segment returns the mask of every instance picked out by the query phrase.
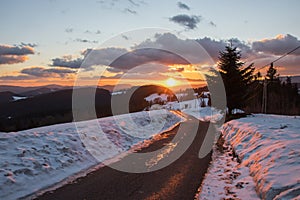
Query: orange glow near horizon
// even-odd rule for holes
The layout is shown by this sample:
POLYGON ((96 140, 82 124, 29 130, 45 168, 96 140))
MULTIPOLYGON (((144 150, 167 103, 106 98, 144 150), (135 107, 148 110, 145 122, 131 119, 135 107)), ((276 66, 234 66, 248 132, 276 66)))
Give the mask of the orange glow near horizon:
POLYGON ((169 87, 172 87, 178 85, 178 81, 177 81, 173 78, 167 78, 169 79, 165 80, 165 85, 169 87))

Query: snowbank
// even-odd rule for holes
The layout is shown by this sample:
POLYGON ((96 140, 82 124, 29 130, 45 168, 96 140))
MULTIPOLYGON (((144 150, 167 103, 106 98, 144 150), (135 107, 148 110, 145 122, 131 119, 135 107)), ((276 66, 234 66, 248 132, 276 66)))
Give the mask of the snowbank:
POLYGON ((291 199, 296 197, 300 198, 300 178, 299 174, 300 170, 300 117, 256 114, 249 117, 231 121, 223 125, 223 134, 225 138, 233 147, 236 153, 241 160, 241 165, 249 168, 250 173, 256 185, 256 190, 262 199, 291 199))
POLYGON ((233 199, 252 200, 256 200, 260 199, 257 195, 255 191, 255 184, 252 178, 249 174, 249 169, 246 167, 242 167, 234 155, 232 147, 228 144, 224 144, 221 151, 214 145, 213 151, 212 160, 198 193, 196 197, 199 200, 224 199, 233 199))
POLYGON ((23 131, 7 133, 0 133, 0 199, 16 199, 28 195, 59 182, 77 173, 85 170, 99 164, 99 162, 106 160, 126 151, 136 144, 157 134, 165 131, 173 127, 182 120, 180 117, 166 110, 135 113, 81 122, 77 123, 69 123, 37 128, 23 131), (96 160, 85 147, 87 143, 83 144, 81 138, 91 146, 98 150, 94 153, 98 160, 96 160))

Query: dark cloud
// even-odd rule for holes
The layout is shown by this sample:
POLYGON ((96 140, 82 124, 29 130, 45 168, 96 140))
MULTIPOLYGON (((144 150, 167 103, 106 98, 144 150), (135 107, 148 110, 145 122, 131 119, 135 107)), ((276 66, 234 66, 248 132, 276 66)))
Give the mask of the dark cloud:
POLYGON ((206 37, 203 38, 195 40, 205 49, 215 62, 218 60, 219 52, 224 50, 227 43, 225 41, 221 40, 216 40, 206 37))
POLYGON ((67 28, 66 27, 65 32, 70 33, 71 33, 75 30, 72 28, 67 28))
POLYGON ((98 30, 95 31, 87 30, 83 32, 86 34, 101 34, 101 32, 102 31, 98 30))
POLYGON ((95 40, 91 40, 85 39, 77 38, 73 41, 77 42, 86 43, 95 44, 99 42, 95 40))
POLYGON ((210 21, 209 24, 210 25, 214 27, 216 27, 216 24, 212 21, 210 21))
POLYGON ((76 71, 68 69, 54 68, 46 69, 48 68, 40 67, 30 67, 21 70, 19 75, 0 76, 0 80, 3 81, 13 81, 32 80, 36 80, 37 77, 42 78, 50 78, 48 77, 55 78, 63 78, 67 77, 68 74, 72 74, 76 72, 76 71))
POLYGON ((241 51, 242 57, 242 59, 246 59, 249 60, 253 59, 262 58, 266 56, 267 55, 259 54, 251 47, 251 43, 247 43, 238 39, 239 38, 233 38, 227 41, 227 46, 229 42, 230 43, 240 51, 241 51))
MULTIPOLYGON (((267 51, 263 53, 256 48, 253 48, 254 44, 262 41, 247 42, 234 38, 227 40, 216 40, 206 37, 198 39, 182 39, 171 33, 166 33, 162 34, 156 34, 154 38, 148 39, 134 46, 130 49, 118 48, 87 49, 82 52, 81 57, 75 59, 70 56, 66 56, 62 58, 53 59, 52 66, 57 66, 75 69, 81 67, 87 70, 92 70, 91 66, 96 65, 103 65, 108 66, 107 70, 114 73, 131 73, 131 70, 137 68, 137 66, 148 65, 138 72, 141 76, 143 73, 150 74, 153 72, 165 73, 180 72, 188 70, 187 66, 175 66, 177 65, 196 64, 198 70, 205 70, 204 68, 208 66, 214 66, 218 62, 219 52, 225 50, 225 46, 230 44, 237 48, 241 52, 243 61, 246 62, 245 64, 254 62, 256 66, 260 67, 262 64, 266 64, 277 58, 276 49, 267 51)), ((283 66, 290 66, 294 69, 299 62, 296 54, 292 55, 289 55, 289 58, 283 62, 283 59, 279 64, 283 66)), ((264 41, 271 41, 273 39, 264 41)), ((285 36, 291 38, 291 36, 285 36)))
POLYGON ((178 64, 190 64, 186 60, 179 56, 171 52, 165 51, 165 50, 150 48, 146 48, 142 49, 137 49, 126 53, 115 60, 110 64, 110 67, 116 68, 122 70, 128 70, 140 65, 142 65, 148 63, 154 63, 167 64, 165 65, 177 63, 178 64))
POLYGON ((19 75, 15 76, 0 76, 0 80, 5 81, 12 81, 27 80, 31 80, 32 78, 32 76, 24 75, 19 75))
POLYGON ((124 10, 125 13, 128 13, 136 15, 137 13, 138 12, 132 9, 126 8, 124 10))
POLYGON ((224 51, 226 46, 230 44, 230 43, 240 51, 242 56, 242 59, 244 59, 247 61, 256 60, 254 59, 263 58, 267 56, 268 55, 263 54, 259 54, 252 49, 250 44, 247 43, 238 39, 239 38, 234 38, 227 40, 216 40, 206 37, 196 40, 209 54, 213 59, 216 63, 218 61, 219 53, 220 51, 224 51))
POLYGON ((104 65, 109 66, 113 60, 128 52, 126 49, 120 48, 105 48, 101 49, 87 49, 81 52, 82 57, 80 58, 74 58, 71 56, 65 56, 61 58, 56 58, 52 59, 52 64, 51 62, 50 66, 62 67, 74 69, 82 68, 86 70, 91 70, 93 65, 104 65))
POLYGON ((76 72, 73 70, 68 69, 54 68, 47 69, 42 67, 29 67, 31 68, 26 68, 21 70, 21 73, 24 74, 37 77, 60 77, 62 78, 67 76, 65 75, 71 74, 76 72))
POLYGON ((0 55, 16 55, 18 56, 23 55, 34 54, 34 49, 32 47, 28 46, 22 46, 24 45, 18 46, 2 45, 0 45, 0 55))
POLYGON ((16 44, 15 46, 7 45, 0 45, 0 64, 12 64, 25 62, 28 58, 28 56, 26 55, 34 54, 34 50, 32 46, 26 45, 24 43, 18 46, 16 44))
POLYGON ((125 35, 122 34, 122 36, 121 34, 122 38, 126 39, 124 40, 129 40, 129 37, 125 35))
POLYGON ((190 10, 190 7, 187 5, 181 2, 178 2, 177 5, 180 9, 190 10))
POLYGON ((200 16, 192 15, 190 16, 185 14, 181 14, 179 15, 174 16, 170 18, 169 19, 169 20, 182 26, 186 28, 187 29, 193 29, 197 28, 197 24, 202 20, 202 17, 200 16))
POLYGON ((28 46, 33 48, 39 46, 37 44, 33 43, 25 43, 21 42, 21 46, 24 46, 22 47, 26 46, 25 47, 28 46))
POLYGON ((56 58, 52 59, 52 63, 51 66, 63 67, 68 68, 76 69, 80 68, 81 64, 82 64, 83 60, 82 58, 73 59, 72 56, 65 56, 62 58, 56 58))
POLYGON ((123 48, 119 48, 109 47, 111 48, 93 49, 87 49, 81 53, 83 54, 84 58, 86 58, 83 63, 82 67, 88 69, 92 66, 95 65, 103 65, 110 66, 110 65, 113 61, 117 59, 124 54, 125 54, 129 51, 123 48))
MULTIPOLYGON (((270 39, 265 39, 260 41, 256 41, 252 43, 252 47, 254 51, 260 52, 277 55, 282 55, 286 53, 299 46, 300 46, 300 40, 294 36, 293 36, 289 34, 285 35, 278 35, 277 37, 270 39)), ((300 55, 300 50, 298 50, 292 53, 292 54, 296 55, 300 55)))
MULTIPOLYGON (((210 57, 197 41, 196 41, 192 39, 181 39, 174 35, 175 34, 168 33, 164 33, 166 34, 158 34, 156 35, 154 40, 146 40, 138 45, 137 44, 134 48, 136 49, 141 48, 151 48, 164 49, 179 55, 187 60, 192 63, 211 64, 212 64, 210 57)), ((175 59, 172 63, 174 64, 178 64, 175 59)))

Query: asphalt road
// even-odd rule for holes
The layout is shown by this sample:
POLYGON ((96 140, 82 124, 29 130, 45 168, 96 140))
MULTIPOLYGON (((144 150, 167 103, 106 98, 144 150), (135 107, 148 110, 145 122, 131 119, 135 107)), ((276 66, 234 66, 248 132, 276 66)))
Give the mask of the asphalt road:
MULTIPOLYGON (((104 167, 87 175, 86 177, 80 178, 73 183, 68 184, 51 192, 47 192, 37 198, 41 200, 89 200, 120 199, 124 200, 128 199, 132 200, 153 199, 192 200, 195 196, 211 159, 211 153, 201 159, 198 158, 199 150, 203 142, 209 123, 200 122, 196 119, 189 116, 187 121, 182 123, 172 130, 165 133, 151 142, 150 146, 140 149, 137 153, 153 152, 164 147, 171 147, 174 143, 179 144, 174 148, 172 148, 165 154, 154 155, 153 158, 156 162, 150 166, 146 165, 150 168, 156 167, 165 160, 163 159, 179 157, 177 149, 182 148, 180 144, 186 141, 193 139, 192 132, 197 132, 197 133, 192 143, 182 155, 175 161, 169 165, 161 169, 155 171, 144 173, 131 173, 119 171, 107 166, 104 167), (198 123, 199 127, 197 128, 198 123)), ((122 162, 132 161, 129 155, 115 164, 122 164, 122 162)), ((145 160, 141 159, 140 163, 137 161, 132 167, 136 165, 145 164, 145 160)))

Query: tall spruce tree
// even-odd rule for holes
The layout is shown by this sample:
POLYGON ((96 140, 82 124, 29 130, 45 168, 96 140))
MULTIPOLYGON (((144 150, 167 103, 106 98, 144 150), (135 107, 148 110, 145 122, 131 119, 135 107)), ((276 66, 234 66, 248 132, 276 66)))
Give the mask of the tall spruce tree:
POLYGON ((224 84, 226 93, 228 112, 231 115, 234 108, 243 109, 248 95, 248 86, 252 83, 253 79, 253 73, 254 69, 253 64, 243 68, 244 63, 240 61, 241 57, 241 53, 235 48, 237 47, 226 46, 225 51, 220 52, 218 65, 224 84))

